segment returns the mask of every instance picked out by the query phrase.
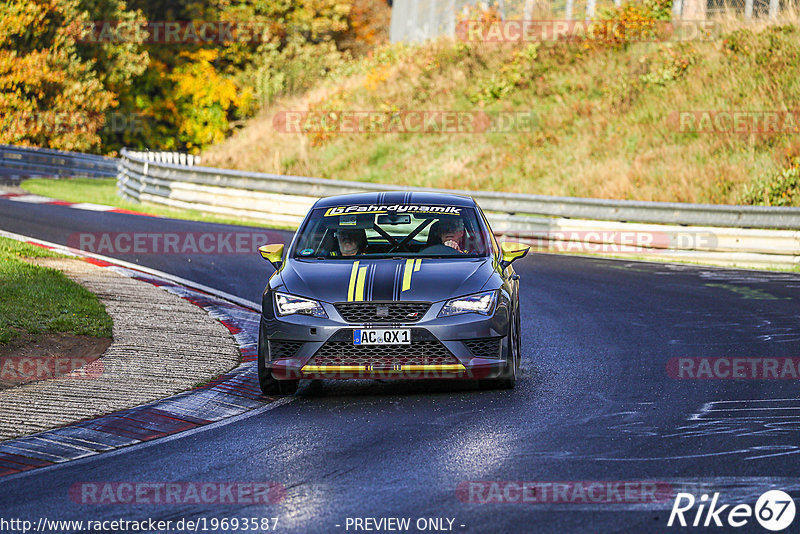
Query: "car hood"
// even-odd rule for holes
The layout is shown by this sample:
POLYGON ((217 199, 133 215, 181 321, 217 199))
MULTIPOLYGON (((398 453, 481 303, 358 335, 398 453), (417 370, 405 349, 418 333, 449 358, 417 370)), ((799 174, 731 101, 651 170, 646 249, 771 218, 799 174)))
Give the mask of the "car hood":
POLYGON ((343 260, 288 260, 280 272, 281 286, 274 289, 327 302, 396 300, 409 301, 439 301, 480 291, 494 272, 491 258, 457 259, 435 259, 424 258, 415 260, 397 259, 382 259, 353 261, 343 260))

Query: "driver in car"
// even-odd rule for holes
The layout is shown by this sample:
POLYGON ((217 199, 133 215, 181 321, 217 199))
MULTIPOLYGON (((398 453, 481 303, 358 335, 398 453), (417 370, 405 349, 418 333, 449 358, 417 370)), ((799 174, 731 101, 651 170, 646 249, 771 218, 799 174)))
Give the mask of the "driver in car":
POLYGON ((367 242, 366 233, 364 229, 348 228, 340 228, 337 232, 337 238, 340 252, 342 256, 354 256, 364 252, 367 242))

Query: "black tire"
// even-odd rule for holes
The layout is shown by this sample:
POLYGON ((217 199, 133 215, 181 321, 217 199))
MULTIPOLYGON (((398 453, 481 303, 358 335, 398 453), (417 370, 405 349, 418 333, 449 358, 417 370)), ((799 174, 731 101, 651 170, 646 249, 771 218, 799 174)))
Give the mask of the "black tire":
POLYGON ((520 364, 519 316, 518 311, 510 322, 509 333, 507 338, 508 348, 508 353, 512 360, 504 375, 493 379, 483 379, 478 381, 479 388, 483 390, 509 389, 513 389, 516 383, 517 371, 520 364))
POLYGON ((516 370, 519 371, 521 360, 522 355, 521 348, 521 320, 520 315, 519 308, 517 308, 515 316, 516 332, 515 341, 516 339, 516 348, 515 352, 516 356, 516 370))
POLYGON ((261 390, 264 395, 272 396, 277 395, 292 395, 298 390, 299 380, 278 380, 271 376, 271 372, 265 368, 265 361, 261 354, 259 354, 257 364, 259 385, 261 390))

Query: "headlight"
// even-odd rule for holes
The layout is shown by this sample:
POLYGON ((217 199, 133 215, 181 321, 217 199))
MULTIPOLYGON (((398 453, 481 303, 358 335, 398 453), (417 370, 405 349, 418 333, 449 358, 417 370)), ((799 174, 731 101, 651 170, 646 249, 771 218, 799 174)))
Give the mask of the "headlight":
POLYGON ((327 315, 320 303, 318 301, 276 292, 275 295, 275 302, 278 314, 284 316, 295 314, 301 314, 327 318, 327 315))
POLYGON ((497 291, 489 291, 457 298, 447 301, 439 314, 439 317, 450 316, 465 313, 477 313, 485 315, 490 315, 493 311, 496 303, 497 295, 497 291))

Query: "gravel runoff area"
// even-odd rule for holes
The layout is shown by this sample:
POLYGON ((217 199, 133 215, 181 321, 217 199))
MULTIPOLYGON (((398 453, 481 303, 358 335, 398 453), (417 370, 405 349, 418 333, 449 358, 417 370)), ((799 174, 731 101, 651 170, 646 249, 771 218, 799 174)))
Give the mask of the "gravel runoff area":
POLYGON ((0 441, 65 425, 69 423, 136 406, 181 392, 230 370, 238 364, 240 353, 230 332, 219 322, 190 302, 150 284, 77 259, 42 258, 34 260, 37 264, 59 269, 70 278, 97 295, 113 320, 113 342, 102 357, 70 376, 21 385, 0 392, 0 441))

